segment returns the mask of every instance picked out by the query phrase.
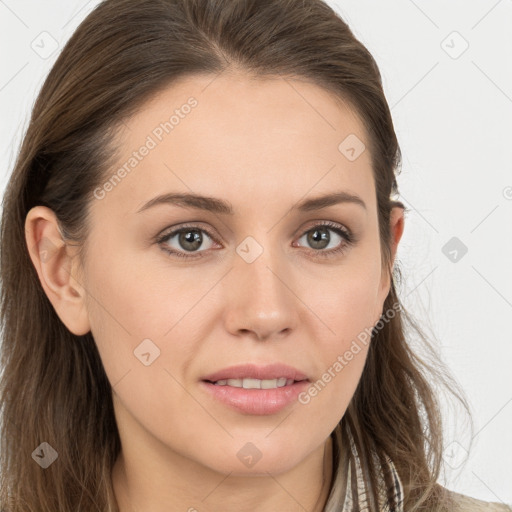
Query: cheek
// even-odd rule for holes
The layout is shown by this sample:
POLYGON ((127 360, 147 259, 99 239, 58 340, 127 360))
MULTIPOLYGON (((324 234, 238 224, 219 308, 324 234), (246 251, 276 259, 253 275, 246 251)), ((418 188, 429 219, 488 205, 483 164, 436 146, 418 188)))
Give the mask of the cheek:
POLYGON ((318 284, 314 287, 310 286, 306 296, 308 305, 314 313, 323 321, 332 341, 332 347, 340 348, 345 343, 355 337, 366 328, 373 326, 375 318, 375 312, 379 307, 379 300, 378 295, 380 274, 374 263, 371 262, 367 265, 344 267, 337 273, 331 275, 322 281, 322 287, 318 284))
POLYGON ((151 270, 151 265, 137 264, 117 253, 117 261, 95 260, 100 263, 88 272, 87 288, 90 293, 88 307, 92 333, 97 345, 107 374, 113 385, 129 372, 129 381, 140 379, 141 385, 134 390, 135 394, 146 395, 153 390, 169 387, 170 375, 164 371, 168 369, 181 383, 184 374, 199 349, 200 340, 204 338, 204 327, 211 313, 201 301, 215 283, 214 277, 197 280, 197 271, 184 270, 166 271, 165 275, 160 271, 151 270), (144 359, 151 361, 149 366, 144 365, 144 359))
MULTIPOLYGON (((198 348, 200 323, 196 315, 201 315, 202 309, 193 307, 209 288, 208 283, 202 283, 191 287, 190 282, 170 285, 160 279, 154 279, 150 272, 143 274, 138 270, 133 273, 125 272, 126 266, 119 264, 109 266, 106 261, 88 274, 90 296, 88 304, 92 332, 106 373, 117 399, 123 406, 117 411, 130 411, 120 422, 131 422, 133 416, 150 431, 157 434, 167 431, 176 420, 170 412, 180 410, 184 417, 196 417, 201 411, 196 402, 192 400, 183 386, 185 375, 198 348)), ((201 418, 205 422, 207 418, 205 412, 201 418)), ((162 439, 165 443, 170 443, 169 439, 162 439)))
MULTIPOLYGON (((94 298, 91 302, 93 315, 126 335, 131 336, 133 340, 148 338, 160 339, 194 308, 212 285, 207 275, 204 279, 198 279, 197 270, 185 269, 173 269, 165 264, 163 257, 155 262, 153 258, 141 259, 140 255, 134 250, 122 252, 118 250, 113 257, 96 258, 96 264, 88 273, 88 288, 94 298)), ((193 313, 197 315, 197 307, 193 313)))
POLYGON ((343 413, 357 386, 363 370, 371 338, 371 333, 374 322, 377 305, 377 294, 378 282, 376 278, 378 271, 372 272, 370 264, 370 271, 359 271, 352 269, 329 280, 328 286, 323 288, 323 293, 319 289, 315 292, 310 291, 308 307, 322 320, 313 338, 317 340, 318 354, 322 362, 317 389, 324 397, 325 403, 335 403, 341 408, 338 412, 343 413))

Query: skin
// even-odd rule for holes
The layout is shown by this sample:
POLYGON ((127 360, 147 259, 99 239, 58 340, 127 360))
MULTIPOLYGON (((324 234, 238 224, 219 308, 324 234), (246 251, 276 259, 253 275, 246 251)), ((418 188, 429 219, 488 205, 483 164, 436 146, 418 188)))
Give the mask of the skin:
MULTIPOLYGON (((363 125, 353 111, 316 85, 300 80, 256 80, 237 72, 218 76, 198 76, 186 78, 154 97, 128 122, 119 137, 119 167, 145 142, 148 135, 193 95, 199 103, 104 199, 92 201, 86 260, 81 266, 74 247, 63 243, 53 211, 38 205, 27 214, 26 233, 29 248, 47 239, 57 248, 45 259, 36 251, 30 253, 43 287, 61 320, 77 336, 92 331, 113 390, 114 407, 123 449, 111 476, 121 512, 206 511, 321 511, 325 505, 332 468, 331 433, 344 414, 360 378, 367 353, 367 345, 306 405, 296 402, 275 414, 257 416, 234 411, 202 391, 199 380, 208 374, 233 364, 282 362, 300 369, 315 383, 360 334, 379 320, 390 285, 389 268, 382 268, 375 193, 369 149, 350 162, 337 147, 351 133, 370 146, 363 125), (168 255, 153 239, 166 228, 178 228, 187 222, 209 230, 216 241, 203 232, 202 256, 188 259, 168 255), (164 192, 191 192, 223 199, 233 205, 233 217, 167 204, 136 212, 145 202, 164 192), (304 235, 325 220, 334 222, 354 233, 358 240, 340 253, 322 258, 318 253, 345 244, 344 239, 331 230, 329 247, 317 249, 304 235), (305 213, 288 212, 298 201, 335 191, 347 191, 360 197, 367 207, 344 203, 305 213), (134 349, 147 337, 160 349, 160 355, 147 367, 133 354, 134 349), (250 264, 235 249, 249 235, 265 250, 250 264), (250 441, 261 451, 261 459, 251 468, 242 464, 236 453, 250 441)), ((395 207, 391 214, 392 264, 403 229, 403 210, 395 207)), ((173 249, 195 255, 175 237, 164 242, 173 249)))

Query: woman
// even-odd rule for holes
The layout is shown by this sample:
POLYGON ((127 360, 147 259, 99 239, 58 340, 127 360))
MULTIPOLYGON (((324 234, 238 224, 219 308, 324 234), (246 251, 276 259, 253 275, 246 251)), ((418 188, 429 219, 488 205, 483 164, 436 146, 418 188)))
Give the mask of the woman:
POLYGON ((504 505, 488 504, 452 493, 437 484, 443 448, 439 407, 430 382, 452 383, 444 373, 410 350, 405 334, 406 315, 395 290, 399 272, 394 259, 404 227, 404 205, 394 199, 400 152, 376 62, 335 12, 320 0, 221 1, 217 0, 105 0, 87 17, 64 48, 41 90, 4 199, 1 254, 3 343, 2 352, 2 509, 10 511, 187 511, 511 510, 504 505))

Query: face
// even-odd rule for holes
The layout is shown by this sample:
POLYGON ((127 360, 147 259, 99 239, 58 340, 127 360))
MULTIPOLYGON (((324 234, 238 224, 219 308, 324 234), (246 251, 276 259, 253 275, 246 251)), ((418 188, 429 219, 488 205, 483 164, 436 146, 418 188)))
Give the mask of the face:
POLYGON ((92 201, 86 262, 81 270, 87 318, 112 387, 119 430, 137 432, 168 455, 175 454, 214 470, 234 474, 279 473, 296 466, 326 440, 344 414, 361 375, 369 345, 360 343, 356 353, 353 342, 378 321, 389 286, 387 271, 382 269, 375 190, 369 151, 360 149, 369 145, 365 130, 355 113, 316 85, 296 80, 259 80, 235 76, 191 76, 159 94, 128 121, 119 139, 118 161, 92 201), (215 199, 216 210, 206 201, 165 201, 147 202, 166 194, 191 194, 215 199), (242 378, 235 371, 225 375, 217 372, 238 365, 253 365, 240 372, 257 379, 223 384, 222 380, 242 378), (270 389, 283 381, 263 383, 268 389, 244 389, 288 374, 298 372, 284 387, 270 389), (331 194, 353 198, 328 204, 302 203, 331 194), (253 469, 240 461, 250 455, 262 456, 253 469), (210 376, 221 384, 204 382, 210 376), (291 368, 268 366, 278 363, 291 368))

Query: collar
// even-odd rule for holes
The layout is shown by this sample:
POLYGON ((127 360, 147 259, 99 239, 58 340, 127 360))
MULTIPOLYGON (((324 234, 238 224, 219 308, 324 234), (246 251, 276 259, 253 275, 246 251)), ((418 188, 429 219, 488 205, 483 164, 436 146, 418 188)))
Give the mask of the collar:
MULTIPOLYGON (((373 512, 368 483, 370 479, 367 470, 362 464, 350 428, 345 424, 350 453, 347 449, 342 450, 343 457, 334 468, 335 472, 333 486, 324 512, 373 512), (339 504, 343 504, 341 509, 339 504)), ((374 452, 373 456, 376 467, 381 467, 381 471, 378 477, 378 495, 379 499, 378 512, 404 512, 403 503, 403 487, 395 466, 389 456, 384 456, 383 463, 374 452)), ((333 434, 333 451, 339 450, 342 436, 341 426, 338 425, 333 434)))

